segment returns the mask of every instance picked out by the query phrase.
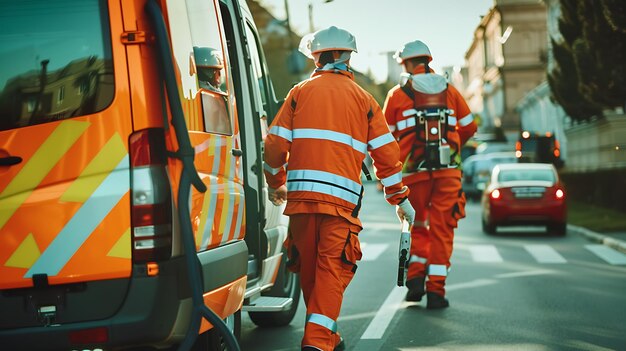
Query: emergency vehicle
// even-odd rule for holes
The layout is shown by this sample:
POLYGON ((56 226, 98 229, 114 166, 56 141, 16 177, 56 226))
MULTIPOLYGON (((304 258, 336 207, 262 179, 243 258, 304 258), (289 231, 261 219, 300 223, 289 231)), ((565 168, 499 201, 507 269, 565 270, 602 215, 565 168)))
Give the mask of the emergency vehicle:
POLYGON ((284 269, 283 246, 289 220, 268 201, 263 169, 263 141, 268 122, 278 109, 255 24, 244 0, 72 0, 62 1, 2 1, 0 9, 0 138, 0 346, 3 350, 59 350, 100 348, 108 350, 150 347, 165 348, 192 344, 204 350, 222 349, 227 329, 237 334, 243 309, 260 326, 288 325, 295 313, 300 293, 298 277, 284 269), (210 52, 222 59, 217 89, 203 89, 201 73, 202 52, 210 52))
POLYGON ((549 132, 541 133, 534 133, 525 130, 521 132, 520 136, 515 145, 515 155, 520 162, 552 163, 558 168, 562 167, 564 163, 561 154, 560 144, 553 133, 549 132))

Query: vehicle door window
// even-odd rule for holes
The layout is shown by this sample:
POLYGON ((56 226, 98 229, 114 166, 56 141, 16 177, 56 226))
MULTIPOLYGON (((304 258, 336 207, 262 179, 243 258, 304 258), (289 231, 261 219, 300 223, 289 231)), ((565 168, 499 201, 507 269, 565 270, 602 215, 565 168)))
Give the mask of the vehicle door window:
POLYGON ((246 23, 245 30, 249 45, 251 59, 252 61, 252 70, 254 82, 253 87, 257 96, 260 96, 261 101, 257 101, 257 110, 261 125, 261 129, 263 140, 266 136, 268 127, 267 114, 268 110, 269 92, 266 81, 267 78, 264 73, 265 72, 257 36, 256 36, 251 28, 249 23, 246 23))
POLYGON ((174 53, 182 75, 183 93, 188 93, 191 89, 194 98, 196 93, 200 94, 205 132, 232 135, 233 128, 232 124, 234 111, 230 70, 229 60, 224 48, 225 40, 220 30, 219 20, 216 2, 212 0, 190 0, 183 2, 173 0, 168 2, 171 35, 175 38, 187 38, 191 35, 191 43, 187 40, 172 40, 174 53))
POLYGON ((105 0, 69 0, 61 2, 37 0, 33 1, 3 1, 0 13, 0 94, 0 131, 61 120, 73 117, 91 114, 104 110, 113 100, 114 94, 113 70, 110 31, 108 21, 108 9, 105 0))

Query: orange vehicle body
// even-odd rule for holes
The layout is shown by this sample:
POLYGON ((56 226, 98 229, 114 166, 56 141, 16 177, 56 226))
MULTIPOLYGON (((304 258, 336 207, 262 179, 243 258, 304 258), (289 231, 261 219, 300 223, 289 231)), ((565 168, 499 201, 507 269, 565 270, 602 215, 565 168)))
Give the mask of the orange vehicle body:
MULTIPOLYGON (((166 37, 159 36, 160 23, 146 11, 152 0, 89 0, 50 5, 45 20, 42 4, 2 4, 1 12, 15 15, 12 31, 0 30, 0 42, 9 42, 0 52, 14 59, 13 66, 0 69, 0 126, 0 311, 0 344, 13 349, 60 349, 98 347, 122 349, 138 346, 170 346, 179 344, 188 331, 192 306, 190 280, 201 279, 203 303, 223 320, 238 315, 244 305, 272 287, 283 268, 281 245, 286 235, 286 218, 267 206, 267 190, 263 188, 261 156, 263 122, 275 108, 267 103, 274 100, 253 21, 245 2, 212 0, 177 1, 159 0, 153 3, 162 15, 166 37), (211 45, 220 50, 226 62, 220 93, 200 89, 192 46, 211 45), (217 99, 231 122, 228 132, 215 131, 203 105, 217 99), (201 276, 194 278, 185 262, 184 235, 192 235, 201 276), (185 156, 193 159, 193 174, 207 189, 184 188, 185 156), (21 49, 15 33, 31 39, 34 53, 21 49), (168 90, 167 69, 173 71, 175 90, 168 90), (178 111, 184 120, 183 134, 174 122, 178 111), (165 42, 172 48, 168 55, 159 52, 158 44, 165 42), (36 58, 37 70, 21 63, 36 58), (263 78, 265 90, 253 85, 263 78), (188 215, 176 215, 180 209, 188 208, 188 215), (264 107, 260 94, 267 95, 264 107), (187 146, 193 152, 182 155, 187 146), (185 232, 187 221, 192 231, 185 232)), ((203 319, 199 334, 211 329, 211 323, 203 319)))

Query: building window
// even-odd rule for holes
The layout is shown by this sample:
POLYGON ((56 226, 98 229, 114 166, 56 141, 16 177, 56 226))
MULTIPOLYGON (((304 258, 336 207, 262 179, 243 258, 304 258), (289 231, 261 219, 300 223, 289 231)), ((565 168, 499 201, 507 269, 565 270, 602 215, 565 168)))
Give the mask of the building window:
POLYGON ((58 94, 57 103, 60 104, 62 103, 65 97, 65 87, 63 86, 62 85, 59 89, 58 94))

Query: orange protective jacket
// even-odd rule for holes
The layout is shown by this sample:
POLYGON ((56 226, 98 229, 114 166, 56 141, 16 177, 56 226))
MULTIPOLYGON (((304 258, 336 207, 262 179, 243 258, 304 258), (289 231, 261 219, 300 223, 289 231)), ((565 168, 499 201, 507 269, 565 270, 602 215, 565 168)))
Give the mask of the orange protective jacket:
MULTIPOLYGON (((401 151, 401 160, 406 160, 415 142, 419 143, 416 133, 407 133, 407 131, 415 129, 416 121, 414 101, 402 90, 400 85, 397 85, 388 92, 383 109, 384 114, 394 137, 398 141, 401 151)), ((448 141, 452 149, 451 152, 456 152, 459 156, 457 161, 460 165, 460 149, 476 131, 477 127, 470 109, 459 91, 448 83, 447 90, 447 108, 454 110, 447 120, 450 128, 447 134, 448 141)), ((446 168, 427 172, 405 173, 403 180, 406 185, 427 179, 431 176, 435 178, 444 177, 461 177, 461 168, 446 168)), ((418 66, 411 79, 418 79, 425 78, 424 66, 418 66)))
POLYGON ((287 183, 288 199, 285 214, 308 213, 322 213, 342 217, 362 227, 357 217, 363 193, 361 178, 361 167, 367 151, 371 155, 377 175, 385 187, 386 200, 394 206, 409 194, 409 190, 402 183, 402 166, 399 147, 389 130, 379 106, 372 96, 354 82, 352 73, 341 70, 314 72, 310 78, 296 85, 288 94, 283 105, 271 125, 269 133, 265 141, 265 162, 264 169, 268 185, 273 189, 287 183))

